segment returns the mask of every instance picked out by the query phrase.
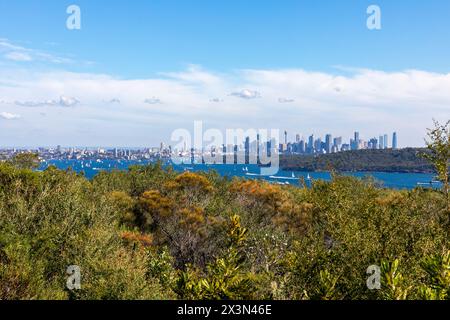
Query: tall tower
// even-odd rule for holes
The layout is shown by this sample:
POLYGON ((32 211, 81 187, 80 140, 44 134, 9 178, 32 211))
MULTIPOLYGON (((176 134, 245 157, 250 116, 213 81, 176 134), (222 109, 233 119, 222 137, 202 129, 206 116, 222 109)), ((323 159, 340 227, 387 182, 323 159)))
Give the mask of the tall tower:
POLYGON ((245 164, 249 164, 250 154, 250 137, 246 137, 244 146, 245 158, 245 164))
POLYGON ((393 134, 392 141, 392 149, 396 149, 398 148, 397 133, 398 132, 394 132, 393 134))
POLYGON ((325 145, 326 153, 331 153, 332 147, 332 136, 331 134, 327 134, 325 138, 325 145))
POLYGON ((387 149, 388 147, 388 136, 386 133, 384 136, 384 140, 383 138, 384 142, 384 149, 387 149))
POLYGON ((284 131, 285 141, 286 146, 288 142, 287 141, 287 131, 284 131))
POLYGON ((360 137, 359 132, 356 131, 354 134, 354 143, 353 150, 357 150, 359 149, 360 137))
POLYGON ((308 153, 314 153, 314 134, 312 134, 308 139, 308 143, 307 147, 308 153))

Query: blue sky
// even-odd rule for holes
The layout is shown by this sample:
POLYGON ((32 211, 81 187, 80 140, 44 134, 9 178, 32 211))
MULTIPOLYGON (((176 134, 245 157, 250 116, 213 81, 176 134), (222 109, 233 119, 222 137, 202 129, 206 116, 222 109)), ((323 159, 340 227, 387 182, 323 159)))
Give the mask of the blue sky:
POLYGON ((1 76, 22 89, 11 89, 11 83, 0 83, 0 110, 4 116, 0 124, 7 132, 0 145, 83 145, 87 144, 143 146, 169 140, 171 131, 180 127, 192 128, 192 120, 202 120, 211 125, 223 129, 231 126, 276 127, 295 133, 323 135, 328 132, 348 138, 353 130, 359 130, 366 140, 383 132, 399 131, 400 143, 404 145, 421 145, 426 127, 430 125, 432 117, 444 120, 448 117, 450 109, 445 91, 449 83, 450 63, 450 4, 449 0, 411 1, 322 0, 318 1, 219 0, 83 1, 45 1, 18 0, 0 2, 0 38, 3 42, 0 60, 1 76), (66 7, 76 3, 81 9, 82 30, 70 31, 64 26, 67 18, 66 7), (372 4, 379 5, 382 13, 382 29, 375 31, 366 28, 366 8, 372 4), (336 92, 348 92, 346 97, 336 96, 320 87, 324 83, 336 92), (241 92, 255 92, 259 97, 245 97, 241 92), (83 89, 88 82, 95 90, 83 89))

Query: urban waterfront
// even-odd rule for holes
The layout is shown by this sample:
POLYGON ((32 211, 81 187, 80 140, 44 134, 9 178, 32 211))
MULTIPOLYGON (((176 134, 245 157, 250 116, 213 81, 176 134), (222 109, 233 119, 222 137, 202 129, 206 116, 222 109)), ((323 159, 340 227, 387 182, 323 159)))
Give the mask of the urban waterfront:
MULTIPOLYGON (((222 176, 233 177, 243 177, 249 179, 263 179, 273 183, 298 186, 303 178, 307 186, 310 186, 312 180, 323 180, 327 181, 331 179, 331 172, 305 172, 280 170, 276 175, 270 176, 263 176, 259 175, 260 170, 259 166, 252 164, 197 164, 175 165, 167 161, 162 165, 167 166, 172 166, 175 171, 182 172, 189 171, 196 172, 213 170, 222 176)), ((126 160, 104 159, 76 160, 61 160, 49 160, 41 163, 39 170, 43 170, 51 165, 63 170, 71 169, 78 173, 83 172, 86 177, 91 179, 97 174, 102 171, 121 170, 126 170, 133 165, 144 165, 153 163, 157 160, 126 160)), ((412 189, 418 186, 429 187, 438 185, 429 183, 434 179, 434 174, 416 173, 366 172, 346 172, 345 175, 349 175, 361 178, 371 176, 383 187, 398 189, 412 189)))

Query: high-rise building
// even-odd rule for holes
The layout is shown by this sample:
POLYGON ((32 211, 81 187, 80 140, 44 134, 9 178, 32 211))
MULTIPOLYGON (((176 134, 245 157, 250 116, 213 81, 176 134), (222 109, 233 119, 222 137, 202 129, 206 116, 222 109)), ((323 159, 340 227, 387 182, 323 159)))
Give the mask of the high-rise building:
POLYGON ((384 139, 383 137, 384 145, 384 149, 387 149, 388 147, 388 135, 386 134, 384 134, 384 139))
POLYGON ((299 143, 301 139, 301 138, 300 134, 296 134, 296 143, 299 143))
POLYGON ((396 149, 398 148, 397 133, 398 132, 394 132, 393 134, 392 141, 392 149, 396 149))
POLYGON ((314 141, 314 151, 317 153, 321 153, 322 151, 322 143, 321 138, 319 138, 314 141))
POLYGON ((248 137, 246 137, 244 146, 245 154, 245 164, 249 164, 250 152, 250 138, 248 137))
POLYGON ((313 135, 309 136, 308 140, 307 149, 307 153, 314 153, 314 135, 312 134, 313 135))
POLYGON ((354 132, 354 136, 353 143, 351 143, 351 149, 353 150, 357 150, 359 149, 360 141, 360 137, 359 132, 354 132))
POLYGON ((331 153, 332 147, 332 136, 331 134, 327 134, 325 138, 325 147, 326 153, 331 153))
POLYGON ((384 137, 380 135, 379 137, 379 141, 377 142, 379 142, 378 147, 380 149, 384 149, 384 137))
POLYGON ((377 149, 379 147, 378 144, 378 140, 375 138, 373 138, 369 140, 368 144, 368 148, 371 149, 377 149))
POLYGON ((306 151, 305 145, 305 141, 303 140, 302 139, 299 143, 299 152, 301 153, 305 153, 306 151))
POLYGON ((287 145, 288 144, 287 137, 287 131, 284 131, 285 141, 284 143, 287 145))

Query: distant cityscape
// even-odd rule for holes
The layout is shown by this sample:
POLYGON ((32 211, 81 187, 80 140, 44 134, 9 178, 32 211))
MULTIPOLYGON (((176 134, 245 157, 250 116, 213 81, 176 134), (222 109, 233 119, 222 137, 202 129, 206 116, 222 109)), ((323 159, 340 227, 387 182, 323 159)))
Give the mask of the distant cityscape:
POLYGON ((353 150, 372 149, 388 149, 390 146, 393 150, 398 148, 398 140, 397 133, 393 132, 391 139, 391 143, 389 146, 389 138, 388 134, 380 135, 378 138, 374 137, 367 141, 360 138, 360 132, 354 132, 354 137, 350 139, 348 143, 344 142, 341 136, 333 138, 332 134, 327 134, 324 142, 321 137, 315 138, 315 135, 310 135, 307 140, 297 133, 295 142, 288 142, 287 133, 285 130, 284 135, 284 143, 280 145, 280 153, 297 154, 325 154, 341 152, 353 150))
POLYGON ((189 148, 185 145, 181 150, 173 149, 172 146, 161 143, 159 147, 135 149, 127 148, 103 148, 55 147, 27 148, 10 148, 0 149, 0 160, 9 159, 20 153, 29 152, 37 153, 41 160, 81 160, 104 159, 129 160, 143 160, 166 159, 177 157, 186 162, 196 163, 200 161, 205 162, 204 157, 217 159, 222 155, 225 164, 230 157, 237 163, 238 156, 244 157, 245 163, 252 163, 252 155, 257 155, 256 160, 259 164, 259 155, 264 152, 270 157, 273 153, 288 155, 315 155, 369 149, 398 149, 398 137, 395 131, 390 138, 387 133, 367 140, 360 139, 360 132, 355 132, 353 137, 346 143, 341 136, 333 138, 331 134, 325 135, 325 139, 311 135, 306 139, 297 133, 294 142, 288 142, 288 132, 284 131, 284 142, 278 144, 278 148, 276 149, 276 140, 273 139, 262 144, 258 134, 254 140, 247 136, 240 145, 233 145, 211 146, 208 150, 202 149, 189 148))

